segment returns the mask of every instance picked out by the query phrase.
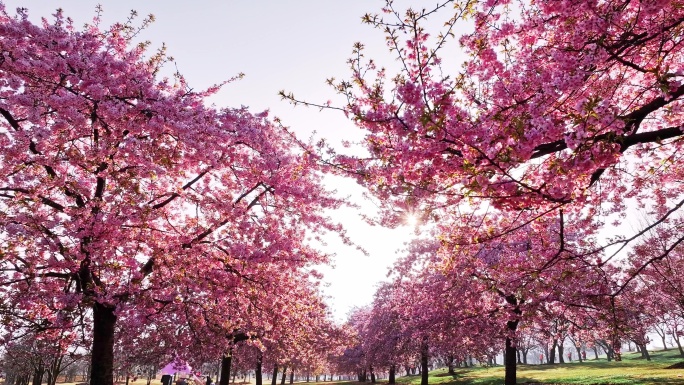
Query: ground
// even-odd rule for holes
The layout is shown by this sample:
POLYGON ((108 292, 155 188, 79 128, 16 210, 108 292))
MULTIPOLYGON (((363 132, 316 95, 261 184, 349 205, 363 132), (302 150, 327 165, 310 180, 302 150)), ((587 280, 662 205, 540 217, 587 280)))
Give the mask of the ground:
MULTIPOLYGON (((623 355, 623 362, 609 362, 604 359, 587 361, 583 363, 575 362, 563 364, 547 365, 518 365, 518 384, 528 384, 543 385, 547 384, 562 385, 570 384, 605 385, 631 384, 636 385, 667 384, 684 384, 684 360, 675 349, 667 351, 659 351, 651 353, 652 361, 641 359, 639 354, 633 353, 623 355)), ((497 385, 503 383, 504 373, 503 366, 490 367, 458 368, 455 375, 449 375, 445 369, 440 369, 430 372, 429 385, 497 385)), ((420 376, 397 377, 398 385, 420 385, 420 376)), ((353 382, 311 382, 305 385, 361 385, 353 382)), ((129 385, 146 385, 146 379, 139 379, 134 382, 130 380, 129 385)), ((151 385, 160 385, 162 381, 158 378, 151 381, 151 385)), ((61 385, 75 385, 75 383, 57 383, 61 385)), ((386 384, 386 381, 379 381, 378 385, 386 384)), ((270 381, 264 381, 264 385, 270 385, 270 381)), ((250 385, 245 383, 236 383, 236 385, 250 385)), ((0 385, 4 384, 0 379, 0 385)))

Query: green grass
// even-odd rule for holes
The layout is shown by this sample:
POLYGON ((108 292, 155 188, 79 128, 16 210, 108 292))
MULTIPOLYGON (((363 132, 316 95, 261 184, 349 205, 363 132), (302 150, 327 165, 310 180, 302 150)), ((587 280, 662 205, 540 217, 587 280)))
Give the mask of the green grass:
MULTIPOLYGON (((658 351, 651 354, 652 362, 641 359, 639 354, 634 353, 623 355, 623 362, 609 362, 604 359, 598 360, 592 360, 582 363, 577 362, 551 365, 518 365, 517 380, 519 384, 531 383, 548 384, 584 384, 603 385, 626 384, 644 385, 651 384, 684 384, 684 369, 664 369, 669 366, 684 361, 675 349, 668 351, 658 351)), ((429 384, 452 385, 460 385, 471 384, 486 385, 503 384, 504 370, 503 365, 494 367, 457 368, 454 376, 449 375, 446 369, 439 369, 429 373, 429 384)), ((396 382, 407 385, 420 385, 420 376, 398 377, 396 382)))

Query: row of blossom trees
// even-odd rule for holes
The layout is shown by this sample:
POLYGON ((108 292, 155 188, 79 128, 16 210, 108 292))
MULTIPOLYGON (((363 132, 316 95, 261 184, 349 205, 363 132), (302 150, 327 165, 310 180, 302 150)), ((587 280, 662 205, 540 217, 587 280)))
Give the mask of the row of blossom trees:
MULTIPOLYGON (((241 351, 241 361, 257 367, 294 366, 320 372, 338 334, 318 291, 318 276, 312 266, 327 262, 328 257, 311 247, 312 240, 333 232, 344 236, 341 228, 323 213, 342 204, 322 186, 320 168, 314 156, 287 129, 268 120, 266 113, 254 114, 243 108, 214 108, 207 101, 224 83, 203 91, 193 90, 180 74, 163 78, 164 64, 170 60, 163 51, 148 52, 148 43, 134 43, 139 32, 151 21, 151 17, 137 26, 132 19, 103 29, 99 10, 92 22, 80 30, 58 10, 49 21, 33 24, 24 8, 11 16, 0 2, 0 303, 2 342, 7 358, 27 343, 47 349, 38 357, 90 355, 90 384, 112 385, 115 370, 131 371, 137 364, 157 367, 175 359, 194 365, 221 360, 221 385, 228 385, 233 351, 241 351)), ((32 379, 38 385, 46 367, 40 365, 32 379)))
MULTIPOLYGON (((674 317, 681 322, 682 279, 676 272, 681 260, 682 157, 684 74, 684 3, 679 0, 645 1, 608 1, 446 0, 431 9, 401 11, 389 0, 381 13, 365 15, 364 21, 382 31, 400 69, 394 73, 368 57, 358 43, 350 60, 352 79, 331 83, 347 102, 341 108, 364 133, 365 156, 338 153, 327 160, 335 170, 354 176, 375 195, 384 211, 383 223, 397 226, 413 215, 434 228, 426 243, 412 246, 408 258, 395 268, 399 275, 386 287, 381 288, 369 315, 357 314, 351 321, 368 344, 361 355, 371 365, 402 365, 404 348, 422 356, 424 375, 427 354, 433 349, 447 355, 473 354, 482 357, 505 348, 506 384, 515 384, 516 347, 523 345, 521 330, 563 319, 563 332, 545 327, 552 342, 567 334, 580 346, 600 339, 608 350, 618 349, 623 338, 631 339, 646 353, 647 332, 658 317, 674 317), (446 15, 443 29, 430 36, 428 20, 446 15), (617 226, 642 220, 639 229, 615 234, 617 226), (466 58, 460 71, 452 65, 455 52, 462 52, 466 58), (382 346, 393 346, 391 357, 377 356, 376 349, 387 352, 382 346)), ((282 94, 286 98, 301 104, 292 94, 282 94)))
POLYGON ((199 92, 190 88, 180 74, 163 78, 164 50, 149 55, 146 43, 132 44, 140 29, 130 21, 102 29, 98 15, 81 31, 58 10, 52 20, 33 25, 24 9, 11 17, 0 4, 0 304, 4 345, 32 337, 40 346, 90 347, 92 384, 112 384, 114 368, 178 358, 195 364, 221 361, 221 385, 227 385, 233 358, 257 369, 329 371, 328 353, 339 350, 337 340, 361 340, 342 354, 338 366, 372 380, 379 366, 387 369, 392 380, 398 367, 418 360, 425 383, 431 354, 441 353, 450 362, 472 355, 485 360, 504 348, 507 384, 515 384, 515 362, 530 329, 546 335, 551 347, 570 337, 577 347, 599 341, 607 352, 617 351, 623 339, 633 340, 646 355, 647 332, 652 325, 665 325, 679 344, 682 295, 681 278, 681 183, 684 3, 680 0, 620 1, 443 0, 433 9, 398 11, 390 0, 379 15, 367 14, 363 20, 383 31, 400 67, 394 75, 364 56, 362 43, 355 46, 351 80, 331 83, 348 102, 340 107, 365 133, 366 156, 326 151, 323 159, 283 127, 245 109, 216 109, 206 102, 223 84, 199 92), (345 330, 329 324, 311 266, 328 260, 306 240, 343 230, 324 213, 343 204, 321 185, 321 170, 353 175, 378 198, 385 224, 396 227, 410 215, 435 224, 424 240, 411 244, 392 281, 380 289, 372 309, 356 313, 345 330), (467 58, 460 72, 446 68, 442 59, 456 39, 467 58), (639 230, 606 236, 605 232, 634 217, 637 209, 645 219, 639 230), (444 30, 432 37, 425 26, 426 19, 446 14, 444 30))

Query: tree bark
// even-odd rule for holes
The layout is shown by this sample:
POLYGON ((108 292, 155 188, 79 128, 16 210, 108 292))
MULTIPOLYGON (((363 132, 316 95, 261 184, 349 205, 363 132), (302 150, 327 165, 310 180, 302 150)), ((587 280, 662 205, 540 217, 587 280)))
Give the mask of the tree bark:
POLYGON ((448 374, 453 375, 455 374, 454 369, 454 357, 453 355, 449 355, 447 359, 448 370, 448 374))
POLYGON ((280 385, 285 385, 287 374, 286 375, 287 367, 288 366, 284 366, 283 369, 281 381, 280 385))
POLYGON ((395 376, 396 369, 395 365, 391 365, 389 371, 389 379, 388 383, 390 384, 394 384, 396 383, 395 376))
POLYGON ((262 367, 263 355, 260 349, 257 353, 256 365, 255 372, 255 384, 258 385, 262 385, 262 367))
POLYGON ((370 370, 371 383, 376 383, 376 379, 374 371, 372 366, 371 365, 370 370))
MULTIPOLYGON (((516 317, 516 319, 507 321, 507 328, 510 334, 510 335, 506 337, 504 358, 505 364, 505 385, 516 385, 516 374, 517 366, 516 359, 516 349, 511 338, 516 332, 519 321, 516 317)), ((513 295, 508 295, 505 300, 511 305, 515 307, 513 311, 518 317, 521 313, 518 301, 513 295)))
POLYGON ((32 385, 41 385, 42 381, 45 371, 42 360, 41 361, 36 368, 35 367, 33 378, 32 385))
POLYGON ((646 344, 641 344, 639 346, 641 350, 642 358, 644 358, 648 361, 651 361, 651 358, 646 347, 646 344))
POLYGON ((565 363, 564 356, 564 351, 563 342, 562 340, 558 342, 559 363, 561 364, 565 363))
MULTIPOLYGON (((506 344, 505 355, 505 385, 516 385, 516 371, 517 367, 516 356, 516 349, 513 345, 513 342, 510 336, 507 336, 505 344, 506 344)), ((517 321, 508 321, 507 325, 509 329, 514 331, 517 327, 517 321)))
POLYGON ((289 383, 292 384, 293 384, 294 378, 294 370, 292 367, 290 371, 290 376, 289 383))
POLYGON ((556 349, 558 341, 555 338, 553 341, 553 344, 550 349, 548 358, 548 362, 549 364, 553 364, 555 363, 555 359, 556 349))
POLYGON ((114 335, 117 318, 114 312, 116 308, 104 305, 97 302, 93 305, 93 340, 91 360, 91 366, 90 385, 113 385, 114 339, 114 335))
POLYGON ((274 365, 273 373, 272 378, 271 385, 275 385, 277 384, 278 366, 276 365, 274 365))
POLYGON ((228 354, 223 356, 221 362, 221 372, 220 376, 219 385, 229 385, 231 372, 232 360, 232 347, 231 350, 228 354))
POLYGON ((681 356, 684 357, 684 350, 679 340, 679 337, 676 331, 677 330, 673 330, 672 334, 674 341, 675 341, 678 348, 681 356))
POLYGON ((576 346, 576 349, 578 357, 578 360, 581 364, 583 361, 583 360, 581 352, 581 348, 580 346, 576 346))
POLYGON ((421 385, 428 385, 428 348, 429 350, 428 341, 428 337, 424 336, 422 340, 421 349, 421 385))

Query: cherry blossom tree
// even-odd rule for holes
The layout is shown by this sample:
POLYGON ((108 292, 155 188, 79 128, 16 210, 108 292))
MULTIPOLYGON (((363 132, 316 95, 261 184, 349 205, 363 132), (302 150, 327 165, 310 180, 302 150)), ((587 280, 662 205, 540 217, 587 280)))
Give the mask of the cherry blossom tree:
POLYGON ((293 269, 326 260, 304 243, 304 238, 341 229, 322 214, 322 210, 340 205, 321 186, 315 160, 286 129, 267 120, 265 113, 254 115, 244 109, 218 109, 207 107, 206 98, 218 90, 221 84, 204 91, 194 91, 179 74, 170 79, 158 76, 167 58, 163 50, 148 55, 146 43, 135 45, 132 39, 141 30, 128 22, 102 29, 98 14, 86 28, 78 31, 60 11, 38 26, 30 22, 24 9, 12 17, 0 6, 0 171, 0 230, 3 303, 17 303, 15 308, 2 307, 9 320, 5 327, 7 339, 28 328, 38 331, 76 328, 81 321, 92 324, 92 384, 112 384, 114 333, 120 316, 136 322, 183 298, 177 287, 198 289, 210 303, 222 292, 209 284, 223 278, 235 280, 234 266, 282 260, 282 265, 293 269))
MULTIPOLYGON (((684 9, 680 0, 649 1, 557 2, 446 0, 429 9, 400 11, 388 0, 381 14, 367 14, 363 20, 382 31, 400 67, 395 73, 365 56, 363 44, 357 44, 350 62, 351 80, 329 81, 348 101, 343 107, 319 106, 342 109, 365 133, 364 143, 369 156, 338 154, 329 160, 339 171, 352 174, 375 194, 385 211, 384 224, 398 225, 407 214, 442 223, 447 237, 461 237, 449 215, 453 212, 493 216, 482 220, 484 231, 469 241, 485 250, 481 255, 493 256, 501 238, 538 221, 565 215, 585 224, 583 236, 596 235, 610 219, 618 223, 629 215, 628 202, 633 201, 650 216, 646 229, 658 227, 677 214, 684 202, 681 197, 682 109, 684 65, 681 35, 684 24, 684 9), (443 29, 431 37, 427 25, 429 19, 448 14, 443 29), (453 69, 454 40, 467 57, 460 71, 453 69)), ((582 252, 580 263, 604 271, 596 275, 604 302, 624 294, 631 281, 654 259, 646 261, 619 278, 616 260, 625 256, 625 247, 638 244, 649 230, 615 237, 582 252), (602 254, 611 245, 620 246, 615 254, 602 254)), ((513 295, 502 278, 513 275, 505 269, 494 270, 496 286, 513 310, 520 307, 519 297, 513 295)), ((559 250, 571 242, 560 231, 559 250)), ((514 375, 506 374, 506 384, 516 383, 514 375)), ((525 266, 530 255, 513 263, 525 266)), ((282 93, 284 97, 299 103, 293 95, 282 93)), ((681 233, 670 245, 681 243, 681 233)), ((563 269, 559 267, 556 277, 563 277, 563 269)), ((514 240, 503 247, 519 244, 514 240)), ((566 282, 579 277, 566 276, 566 282)))

